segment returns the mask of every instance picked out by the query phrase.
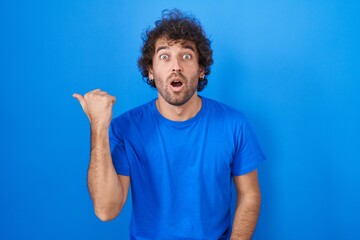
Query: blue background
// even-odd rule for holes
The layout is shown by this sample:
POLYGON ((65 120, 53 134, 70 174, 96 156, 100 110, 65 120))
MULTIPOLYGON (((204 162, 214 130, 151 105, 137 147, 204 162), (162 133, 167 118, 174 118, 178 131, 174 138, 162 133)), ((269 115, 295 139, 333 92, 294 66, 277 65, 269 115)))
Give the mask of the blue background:
POLYGON ((208 84, 202 95, 219 100, 243 111, 249 118, 267 155, 267 161, 261 164, 259 175, 263 195, 262 210, 254 239, 286 240, 317 239, 360 239, 359 224, 360 181, 359 172, 360 148, 359 144, 360 128, 360 5, 358 1, 335 0, 291 1, 280 0, 270 1, 180 1, 68 1, 0 1, 0 77, 1 81, 0 100, 0 239, 127 239, 131 205, 129 201, 118 218, 105 224, 95 217, 87 190, 86 177, 89 155, 89 123, 77 101, 70 96, 75 92, 84 93, 95 88, 102 88, 117 97, 114 116, 156 97, 156 91, 149 88, 142 80, 136 64, 141 44, 140 34, 159 17, 162 9, 176 7, 193 13, 199 18, 212 41, 215 62, 208 84))

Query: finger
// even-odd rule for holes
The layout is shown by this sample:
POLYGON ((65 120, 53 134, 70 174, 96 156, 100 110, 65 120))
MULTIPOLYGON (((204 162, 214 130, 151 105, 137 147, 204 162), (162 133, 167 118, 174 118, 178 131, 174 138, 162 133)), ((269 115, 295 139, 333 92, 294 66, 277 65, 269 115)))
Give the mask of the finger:
POLYGON ((111 96, 112 102, 113 103, 117 102, 116 101, 116 97, 115 96, 111 96))
POLYGON ((92 90, 88 92, 84 95, 84 97, 95 94, 99 94, 97 93, 101 92, 101 89, 96 89, 92 90))
POLYGON ((95 89, 85 94, 84 97, 85 98, 89 96, 94 96, 98 95, 102 96, 107 95, 107 92, 103 91, 100 89, 95 89))
POLYGON ((79 100, 79 101, 83 99, 83 96, 80 94, 76 93, 75 92, 72 96, 78 100, 79 100))
POLYGON ((83 96, 85 97, 91 95, 100 93, 102 91, 100 90, 102 89, 98 88, 93 90, 89 92, 88 92, 83 96))
POLYGON ((97 92, 97 94, 102 96, 109 95, 106 91, 99 91, 101 92, 97 92))
POLYGON ((84 97, 81 95, 76 93, 75 92, 72 96, 78 100, 83 109, 86 109, 84 108, 85 104, 84 97))

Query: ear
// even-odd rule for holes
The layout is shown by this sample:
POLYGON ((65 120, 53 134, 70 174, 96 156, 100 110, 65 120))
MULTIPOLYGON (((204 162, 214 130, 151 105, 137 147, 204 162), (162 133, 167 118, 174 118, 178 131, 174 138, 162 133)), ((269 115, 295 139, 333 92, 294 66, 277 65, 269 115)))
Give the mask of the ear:
POLYGON ((154 79, 153 70, 151 66, 149 67, 148 68, 148 78, 150 79, 154 79))
POLYGON ((199 78, 204 78, 205 76, 205 72, 204 67, 200 66, 200 67, 199 71, 200 70, 199 74, 199 78))

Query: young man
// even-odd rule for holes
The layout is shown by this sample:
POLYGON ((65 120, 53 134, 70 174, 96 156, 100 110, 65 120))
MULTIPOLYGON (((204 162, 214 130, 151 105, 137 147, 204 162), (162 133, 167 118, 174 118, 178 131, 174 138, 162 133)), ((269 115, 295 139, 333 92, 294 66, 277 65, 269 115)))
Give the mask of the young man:
POLYGON ((163 12, 162 19, 156 22, 155 27, 147 32, 138 65, 147 83, 158 90, 158 98, 123 114, 111 121, 115 97, 99 89, 89 92, 83 96, 75 94, 91 123, 91 156, 88 174, 88 183, 96 214, 103 221, 111 220, 117 216, 126 202, 129 186, 131 182, 133 212, 130 228, 130 239, 251 239, 258 218, 260 202, 260 194, 256 167, 264 157, 256 139, 244 117, 241 113, 225 105, 198 95, 206 85, 210 67, 213 62, 210 43, 197 20, 176 10, 163 12), (236 210, 232 227, 230 221, 231 183, 232 179, 235 183, 237 194, 236 210))

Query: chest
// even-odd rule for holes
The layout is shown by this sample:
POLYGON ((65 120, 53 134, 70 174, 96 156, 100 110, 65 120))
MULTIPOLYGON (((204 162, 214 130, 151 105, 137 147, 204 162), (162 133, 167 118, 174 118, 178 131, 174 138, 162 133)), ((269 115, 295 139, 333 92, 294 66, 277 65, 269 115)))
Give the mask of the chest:
POLYGON ((198 123, 193 125, 179 128, 175 128, 170 126, 157 126, 145 132, 139 132, 136 139, 130 139, 126 146, 130 167, 132 171, 149 172, 153 175, 163 174, 180 175, 185 175, 189 177, 210 175, 215 177, 218 175, 230 174, 232 161, 235 149, 236 148, 232 129, 226 126, 223 127, 219 125, 209 123, 205 124, 198 123))

